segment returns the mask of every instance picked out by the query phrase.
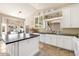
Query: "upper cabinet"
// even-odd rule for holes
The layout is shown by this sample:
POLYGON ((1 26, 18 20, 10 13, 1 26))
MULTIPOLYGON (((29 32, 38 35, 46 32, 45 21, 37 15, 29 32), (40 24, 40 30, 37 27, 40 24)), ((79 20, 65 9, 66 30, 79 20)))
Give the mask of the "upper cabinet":
POLYGON ((74 28, 79 28, 79 4, 72 6, 71 9, 71 13, 70 11, 71 15, 71 17, 70 15, 71 19, 71 27, 74 28))
POLYGON ((62 7, 62 12, 63 18, 61 22, 61 27, 64 28, 79 28, 79 11, 78 13, 79 9, 79 4, 73 4, 73 5, 63 8, 62 7))
POLYGON ((42 16, 36 16, 35 19, 35 27, 38 28, 44 28, 44 22, 43 18, 45 17, 42 16))
POLYGON ((59 20, 62 16, 62 11, 59 9, 55 9, 57 10, 49 9, 51 10, 47 10, 47 12, 43 11, 39 13, 38 14, 38 15, 34 17, 35 19, 35 28, 46 28, 46 21, 54 20, 54 22, 57 22, 55 20, 57 20, 58 23, 58 18, 59 20))
POLYGON ((69 28, 71 24, 70 19, 70 7, 65 7, 67 8, 62 8, 62 13, 63 17, 61 23, 61 27, 64 28, 69 28))
POLYGON ((79 4, 71 4, 73 5, 69 5, 59 9, 54 10, 51 12, 50 10, 50 13, 45 13, 47 14, 43 13, 41 14, 43 15, 37 15, 39 16, 35 17, 35 27, 37 27, 41 28, 39 27, 43 28, 47 27, 45 25, 45 21, 54 20, 61 18, 60 24, 61 28, 79 28, 79 4))

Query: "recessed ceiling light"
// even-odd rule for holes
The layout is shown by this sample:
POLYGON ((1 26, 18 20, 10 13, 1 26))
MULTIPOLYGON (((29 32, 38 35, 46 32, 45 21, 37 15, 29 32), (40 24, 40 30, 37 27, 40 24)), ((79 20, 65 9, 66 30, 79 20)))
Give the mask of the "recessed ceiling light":
POLYGON ((20 13, 22 13, 22 11, 17 12, 20 13))

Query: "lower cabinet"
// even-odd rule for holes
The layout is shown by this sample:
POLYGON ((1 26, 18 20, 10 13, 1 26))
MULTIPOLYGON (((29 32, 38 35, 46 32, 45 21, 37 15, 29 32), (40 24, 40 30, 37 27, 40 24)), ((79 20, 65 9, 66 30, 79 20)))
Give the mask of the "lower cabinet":
POLYGON ((50 34, 48 35, 49 34, 45 34, 45 39, 44 39, 47 44, 50 44, 52 38, 50 34))
POLYGON ((63 48, 64 43, 63 42, 64 37, 57 35, 56 40, 56 46, 62 48, 63 48))
POLYGON ((64 36, 63 43, 63 48, 67 49, 68 50, 73 50, 73 37, 70 37, 66 36, 65 38, 64 36))
POLYGON ((29 53, 28 48, 29 46, 28 45, 29 41, 25 40, 21 41, 19 43, 19 55, 22 56, 20 55, 24 56, 22 55, 28 55, 29 53))
POLYGON ((29 40, 24 40, 19 42, 19 56, 31 56, 35 54, 39 51, 39 37, 35 37, 37 38, 27 39, 29 40))
POLYGON ((40 41, 43 42, 47 42, 45 41, 46 37, 45 39, 45 34, 40 34, 40 41))
POLYGON ((40 37, 35 37, 33 38, 32 38, 20 41, 15 43, 7 44, 7 48, 8 52, 10 55, 11 56, 30 56, 35 55, 38 51, 39 53, 39 41, 40 37))
POLYGON ((68 50, 73 50, 73 37, 71 36, 63 36, 59 35, 61 36, 57 36, 57 46, 68 50))
POLYGON ((54 46, 58 45, 57 44, 56 39, 56 35, 52 35, 51 38, 50 44, 54 46), (53 38, 52 39, 52 37, 53 37, 53 38))
POLYGON ((64 35, 52 35, 52 34, 46 34, 44 35, 44 34, 41 35, 40 33, 41 36, 40 37, 41 37, 40 41, 42 42, 42 39, 43 39, 43 43, 49 44, 54 46, 56 46, 64 49, 67 49, 67 50, 73 50, 73 46, 74 44, 73 44, 73 39, 74 37, 71 36, 64 36, 64 35), (45 37, 45 39, 42 38, 44 36, 45 37), (42 35, 43 35, 43 36, 42 35), (42 37, 41 36, 42 36, 42 37))
POLYGON ((18 42, 15 43, 7 44, 7 52, 8 52, 10 56, 18 56, 19 51, 18 50, 18 42))
POLYGON ((41 42, 53 45, 57 46, 56 45, 56 36, 49 34, 40 34, 40 40, 41 42), (52 37, 53 37, 53 38, 52 39, 52 37))
POLYGON ((14 43, 10 44, 7 44, 7 50, 10 55, 10 56, 14 56, 14 43))
POLYGON ((78 38, 74 38, 74 50, 75 56, 79 56, 79 39, 78 38))

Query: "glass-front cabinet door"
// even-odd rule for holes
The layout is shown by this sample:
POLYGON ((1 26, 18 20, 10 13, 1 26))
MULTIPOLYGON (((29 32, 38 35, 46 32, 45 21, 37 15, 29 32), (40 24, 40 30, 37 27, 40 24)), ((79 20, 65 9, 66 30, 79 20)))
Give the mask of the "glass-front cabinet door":
POLYGON ((40 16, 39 19, 39 25, 43 25, 43 16, 40 16))
POLYGON ((35 18, 35 27, 38 28, 43 28, 44 23, 44 19, 43 18, 45 17, 41 16, 39 16, 35 18))
POLYGON ((38 17, 36 17, 35 20, 35 26, 37 29, 38 25, 38 17))

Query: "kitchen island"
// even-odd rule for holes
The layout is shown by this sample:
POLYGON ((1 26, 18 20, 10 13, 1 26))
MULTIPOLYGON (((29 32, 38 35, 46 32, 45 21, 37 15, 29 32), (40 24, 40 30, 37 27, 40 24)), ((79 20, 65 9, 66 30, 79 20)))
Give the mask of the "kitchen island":
MULTIPOLYGON (((6 41, 7 48, 7 52, 11 55, 9 56, 32 56, 36 54, 38 51, 39 53, 39 39, 40 39, 39 35, 33 34, 29 34, 27 35, 26 33, 25 37, 18 37, 18 39, 10 40, 6 41), (28 37, 28 35, 29 35, 29 36, 28 37)), ((21 34, 21 36, 22 36, 22 35, 21 34)), ((15 37, 15 36, 14 35, 14 37, 15 37)))

